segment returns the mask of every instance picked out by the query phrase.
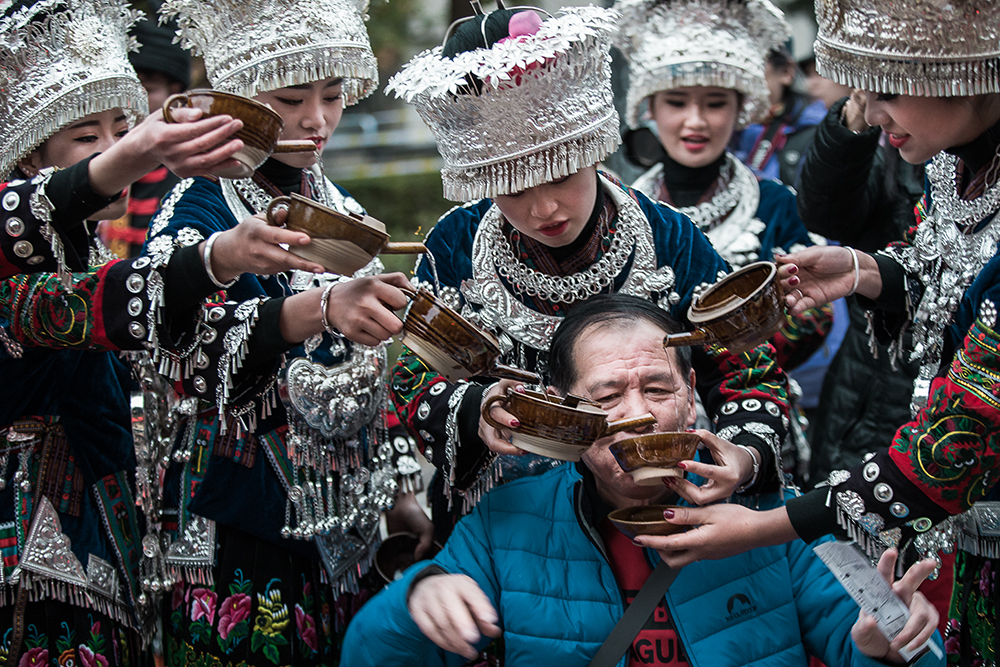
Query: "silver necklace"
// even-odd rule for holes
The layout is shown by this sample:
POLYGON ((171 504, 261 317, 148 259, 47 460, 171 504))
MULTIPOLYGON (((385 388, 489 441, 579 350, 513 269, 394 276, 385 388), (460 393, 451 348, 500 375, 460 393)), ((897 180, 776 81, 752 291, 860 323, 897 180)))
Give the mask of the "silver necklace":
MULTIPOLYGON (((931 210, 918 228, 913 244, 900 250, 888 249, 887 253, 902 264, 908 273, 917 275, 925 290, 913 318, 911 360, 921 362, 911 401, 913 415, 927 404, 931 380, 937 375, 942 360, 945 331, 970 284, 995 254, 1000 235, 1000 223, 996 215, 1000 205, 1000 183, 990 184, 980 197, 970 201, 961 199, 958 188, 957 157, 943 153, 936 156, 927 168, 931 197, 931 210), (974 231, 977 226, 992 215, 992 219, 980 229, 974 231)), ((893 351, 898 353, 898 341, 893 351)))
POLYGON ((620 225, 612 236, 611 245, 601 258, 585 270, 566 276, 553 276, 528 267, 518 259, 502 231, 502 215, 488 215, 484 217, 485 237, 497 272, 508 281, 515 292, 547 300, 554 303, 569 303, 595 295, 608 289, 628 261, 635 239, 633 231, 629 226, 620 225))
POLYGON ((688 217, 703 231, 708 231, 730 216, 739 203, 749 204, 753 199, 753 208, 748 213, 748 217, 752 217, 756 211, 756 206, 759 200, 748 196, 759 187, 751 170, 743 165, 733 156, 727 153, 727 159, 720 172, 716 194, 707 202, 691 206, 677 208, 680 212, 688 217))

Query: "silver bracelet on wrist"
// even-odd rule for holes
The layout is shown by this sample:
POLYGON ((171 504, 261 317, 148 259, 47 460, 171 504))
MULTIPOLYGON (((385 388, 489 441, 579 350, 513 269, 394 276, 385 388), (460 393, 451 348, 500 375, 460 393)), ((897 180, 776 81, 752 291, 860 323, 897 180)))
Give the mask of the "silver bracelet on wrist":
POLYGON ((339 283, 332 282, 324 288, 321 297, 321 320, 325 331, 331 335, 339 338, 344 336, 341 332, 329 322, 327 315, 327 311, 331 290, 339 283))
POLYGON ((754 450, 750 447, 740 444, 736 444, 735 446, 747 452, 751 457, 753 469, 753 474, 751 479, 736 490, 736 493, 741 493, 750 488, 757 482, 760 468, 760 463, 754 450))
POLYGON ((859 258, 856 250, 853 247, 845 246, 844 247, 849 250, 852 255, 854 275, 854 280, 852 288, 849 293, 848 296, 855 294, 860 282, 860 275, 859 258))
POLYGON ((226 289, 234 285, 238 277, 227 283, 223 283, 217 279, 212 270, 211 263, 211 254, 212 248, 221 231, 218 231, 211 234, 205 242, 202 254, 202 258, 205 270, 208 276, 214 285, 222 289, 226 289))

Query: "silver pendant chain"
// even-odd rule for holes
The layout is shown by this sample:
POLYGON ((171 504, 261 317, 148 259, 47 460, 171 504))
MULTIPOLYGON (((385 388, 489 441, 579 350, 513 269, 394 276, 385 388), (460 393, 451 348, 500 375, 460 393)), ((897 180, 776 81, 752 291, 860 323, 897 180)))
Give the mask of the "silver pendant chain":
POLYGON ((743 199, 745 187, 745 178, 734 178, 734 174, 743 176, 742 172, 735 169, 733 163, 734 157, 727 154, 727 160, 720 170, 716 194, 708 202, 686 207, 679 207, 677 210, 692 220, 703 232, 713 227, 730 214, 739 202, 743 199))

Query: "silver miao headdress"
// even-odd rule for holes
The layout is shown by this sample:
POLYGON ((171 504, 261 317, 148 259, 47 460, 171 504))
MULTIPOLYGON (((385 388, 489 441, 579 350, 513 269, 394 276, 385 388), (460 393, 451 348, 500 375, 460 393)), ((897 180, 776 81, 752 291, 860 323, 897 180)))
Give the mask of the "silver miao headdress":
POLYGON ((261 92, 342 76, 345 105, 350 105, 371 93, 378 85, 377 63, 365 27, 367 0, 166 0, 159 11, 163 19, 176 17, 181 45, 204 57, 207 75, 214 89, 251 97, 261 92))
POLYGON ((629 62, 629 84, 626 120, 632 128, 640 125, 645 99, 659 91, 690 86, 711 86, 738 90, 743 96, 744 102, 736 126, 742 127, 761 118, 769 107, 769 94, 763 71, 767 52, 784 44, 790 36, 790 28, 780 11, 766 0, 619 0, 615 7, 622 15, 616 45, 629 62))
POLYGON ((614 107, 610 78, 610 38, 619 14, 607 9, 588 6, 563 9, 557 16, 544 19, 536 33, 503 40, 488 48, 480 48, 447 58, 440 47, 419 54, 391 79, 386 91, 413 103, 433 134, 444 161, 442 175, 445 197, 458 202, 517 192, 569 175, 606 157, 620 144, 619 123, 614 107))
POLYGON ((141 15, 121 0, 41 0, 30 6, 24 6, 0 21, 0 133, 0 176, 7 176, 15 164, 60 129, 88 115, 116 108, 123 108, 131 121, 147 113, 147 96, 127 58, 127 52, 135 47, 135 40, 126 33, 141 15))
POLYGON ((818 73, 839 83, 873 92, 937 97, 964 96, 1000 92, 1000 2, 992 0, 816 0, 815 5, 819 28, 815 48, 818 73))

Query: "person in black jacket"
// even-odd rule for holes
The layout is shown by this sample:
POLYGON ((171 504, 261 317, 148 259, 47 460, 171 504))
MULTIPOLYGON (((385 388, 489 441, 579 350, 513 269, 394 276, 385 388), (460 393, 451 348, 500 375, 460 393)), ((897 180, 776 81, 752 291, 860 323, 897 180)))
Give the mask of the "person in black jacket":
MULTIPOLYGON (((902 238, 904 231, 913 224, 913 208, 923 191, 923 166, 905 163, 895 148, 880 145, 881 129, 869 127, 864 119, 865 96, 856 93, 834 104, 817 129, 815 138, 807 153, 797 186, 799 215, 809 231, 870 253, 902 238)), ((852 296, 849 300, 851 326, 826 375, 809 437, 813 450, 810 469, 810 480, 825 480, 831 471, 851 467, 867 453, 866 443, 890 441, 896 429, 910 419, 909 398, 917 368, 914 364, 900 364, 894 369, 882 344, 871 350, 864 313, 852 296)))

